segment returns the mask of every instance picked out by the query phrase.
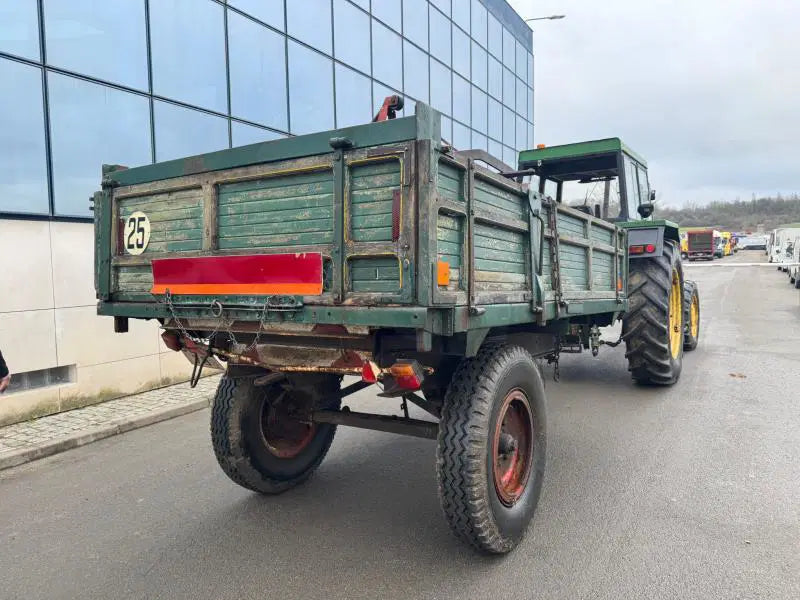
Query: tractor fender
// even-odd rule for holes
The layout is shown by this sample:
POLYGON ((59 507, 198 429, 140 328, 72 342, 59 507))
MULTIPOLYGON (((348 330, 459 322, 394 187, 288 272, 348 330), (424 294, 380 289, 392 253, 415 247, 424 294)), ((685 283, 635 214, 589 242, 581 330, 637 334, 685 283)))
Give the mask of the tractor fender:
POLYGON ((626 226, 628 237, 629 258, 632 259, 663 256, 664 244, 665 240, 671 240, 680 243, 677 229, 661 224, 655 225, 643 224, 640 226, 626 226), (647 252, 648 247, 654 248, 651 252, 647 252))

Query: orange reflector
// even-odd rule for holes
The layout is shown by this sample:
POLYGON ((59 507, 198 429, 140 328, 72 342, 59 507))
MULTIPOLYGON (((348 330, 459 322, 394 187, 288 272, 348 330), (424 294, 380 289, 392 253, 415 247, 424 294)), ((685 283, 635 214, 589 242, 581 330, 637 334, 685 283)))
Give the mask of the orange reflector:
POLYGON ((440 286, 445 286, 449 285, 450 279, 450 264, 444 261, 440 260, 437 263, 437 284, 440 286))
POLYGON ((644 253, 645 249, 646 248, 642 245, 633 245, 629 247, 629 253, 632 254, 640 254, 644 253))
POLYGON ((378 380, 378 376, 380 372, 380 369, 377 364, 371 361, 365 361, 362 367, 362 380, 369 383, 376 383, 378 380))
POLYGON ((617 290, 622 291, 623 289, 623 283, 621 278, 618 278, 617 283, 617 290))
POLYGON ((651 244, 647 244, 645 248, 646 253, 654 253, 656 249, 655 245, 651 244))

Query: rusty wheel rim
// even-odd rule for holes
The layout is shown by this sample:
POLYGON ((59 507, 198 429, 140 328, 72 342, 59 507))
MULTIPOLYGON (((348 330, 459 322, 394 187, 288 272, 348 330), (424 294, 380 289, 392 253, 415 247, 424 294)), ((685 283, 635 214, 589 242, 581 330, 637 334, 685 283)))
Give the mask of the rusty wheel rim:
POLYGON ((528 399, 522 390, 515 388, 506 395, 497 418, 492 444, 493 476, 496 493, 503 504, 510 507, 514 505, 522 495, 529 479, 532 461, 534 432, 532 413, 528 399))
POLYGON ((305 423, 290 414, 290 404, 288 394, 284 392, 271 402, 265 398, 262 403, 260 419, 261 431, 264 442, 269 452, 277 457, 286 459, 295 457, 307 447, 313 438, 316 430, 316 425, 312 423, 305 423))

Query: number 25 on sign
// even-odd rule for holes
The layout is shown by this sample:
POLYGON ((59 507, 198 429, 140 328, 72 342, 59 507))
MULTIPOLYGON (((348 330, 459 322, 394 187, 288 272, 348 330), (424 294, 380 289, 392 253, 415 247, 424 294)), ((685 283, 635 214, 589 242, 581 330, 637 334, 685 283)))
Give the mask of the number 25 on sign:
POLYGON ((132 255, 139 255, 143 253, 149 242, 151 230, 148 217, 141 211, 134 212, 125 219, 123 240, 123 244, 126 252, 132 255))

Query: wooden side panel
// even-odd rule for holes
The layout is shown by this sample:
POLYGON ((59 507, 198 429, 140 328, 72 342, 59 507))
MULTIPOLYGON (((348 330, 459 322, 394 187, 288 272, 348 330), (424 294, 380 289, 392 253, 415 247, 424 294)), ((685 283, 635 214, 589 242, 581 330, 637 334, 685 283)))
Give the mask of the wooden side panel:
POLYGON ((592 259, 592 272, 593 290, 598 291, 615 291, 613 256, 612 254, 594 249, 592 259))
POLYGON ((587 280, 588 269, 586 249, 561 241, 559 247, 559 251, 560 273, 563 290, 578 291, 583 291, 588 289, 587 280))
POLYGON ((476 178, 474 187, 473 208, 480 210, 492 212, 498 216, 508 219, 527 219, 527 210, 523 205, 523 200, 519 196, 499 187, 492 186, 489 182, 476 178))
POLYGON ((114 271, 113 289, 134 293, 145 293, 149 294, 153 284, 153 277, 150 264, 145 265, 127 266, 118 267, 114 271))
POLYGON ((351 179, 350 183, 351 239, 358 242, 388 242, 392 240, 392 219, 394 196, 401 186, 400 162, 394 158, 382 162, 353 165, 350 171, 351 179))
POLYGON ((465 203, 464 182, 464 171, 452 166, 443 161, 439 161, 438 166, 437 191, 440 199, 460 203, 465 203))
POLYGON ((464 253, 464 217, 455 215, 448 215, 440 213, 437 220, 437 252, 438 260, 446 262, 450 265, 450 279, 446 289, 450 291, 457 291, 463 288, 461 281, 462 265, 464 253))
POLYGON ((529 262, 528 248, 526 239, 527 235, 522 233, 484 224, 475 224, 474 232, 475 291, 521 291, 527 289, 529 262))
POLYGON ((397 293, 401 286, 400 279, 401 272, 398 257, 390 256, 378 256, 374 257, 353 257, 348 260, 350 292, 382 292, 397 293))
POLYGON ((124 222, 133 212, 140 211, 146 214, 150 222, 151 232, 149 243, 142 256, 150 256, 167 252, 195 251, 202 249, 203 227, 203 196, 201 188, 154 194, 131 198, 123 198, 118 201, 118 218, 124 222))
POLYGON ((332 171, 324 170, 310 173, 291 174, 237 183, 221 184, 218 189, 218 236, 220 249, 275 248, 329 244, 333 243, 333 195, 334 187, 332 171))

